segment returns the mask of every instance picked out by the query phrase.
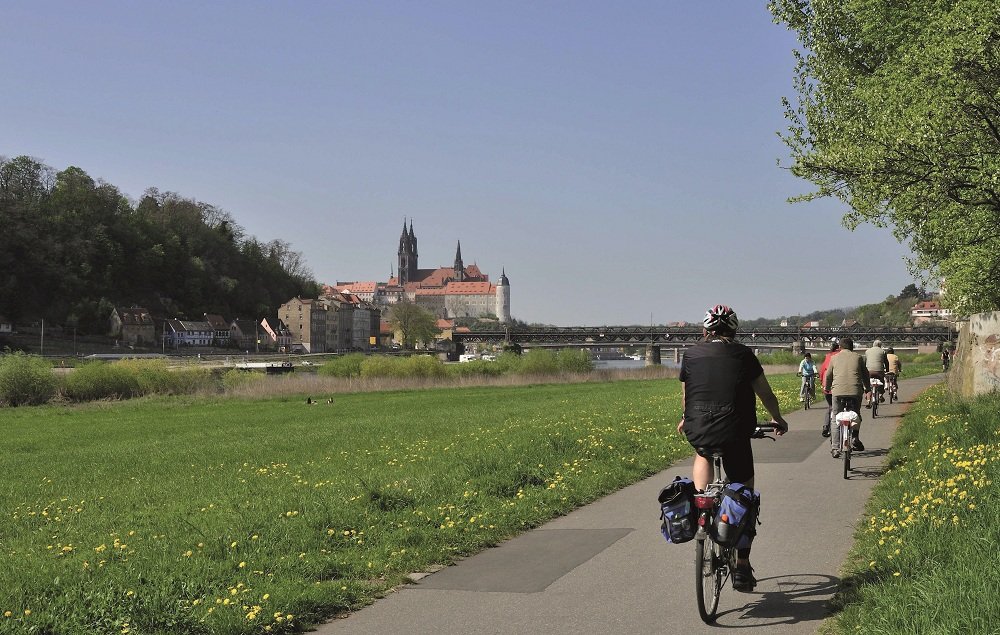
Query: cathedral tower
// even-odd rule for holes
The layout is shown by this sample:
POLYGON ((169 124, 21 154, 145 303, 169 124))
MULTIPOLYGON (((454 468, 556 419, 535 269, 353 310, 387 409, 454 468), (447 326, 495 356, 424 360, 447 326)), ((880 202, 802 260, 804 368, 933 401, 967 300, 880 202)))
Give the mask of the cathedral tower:
POLYGON ((417 240, 414 233, 412 219, 408 230, 404 219, 403 230, 400 239, 398 253, 398 262, 397 266, 400 286, 416 280, 418 273, 418 262, 417 240))

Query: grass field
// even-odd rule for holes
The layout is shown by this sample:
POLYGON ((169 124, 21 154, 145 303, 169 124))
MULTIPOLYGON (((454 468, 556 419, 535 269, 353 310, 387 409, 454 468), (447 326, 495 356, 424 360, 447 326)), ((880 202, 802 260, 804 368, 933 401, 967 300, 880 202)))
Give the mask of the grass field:
POLYGON ((992 394, 965 401, 948 393, 946 385, 938 385, 927 391, 905 417, 889 457, 891 468, 877 486, 868 506, 868 521, 858 530, 843 589, 836 599, 841 609, 828 630, 839 633, 1000 633, 996 616, 1000 611, 1000 578, 995 567, 1000 560, 1000 502, 995 483, 1000 479, 1000 395, 992 394))
MULTIPOLYGON (((313 621, 367 603, 414 573, 493 544, 664 468, 690 450, 675 428, 680 412, 679 381, 661 380, 514 387, 464 388, 337 395, 333 404, 306 405, 300 397, 264 400, 179 397, 96 403, 74 407, 42 406, 0 410, 0 429, 7 447, 0 457, 0 549, 9 565, 0 569, 0 633, 250 633, 295 631, 313 621)), ((786 408, 795 407, 795 376, 773 380, 786 408)))
MULTIPOLYGON (((680 413, 680 383, 671 379, 520 386, 465 387, 333 395, 334 403, 305 404, 301 395, 256 399, 161 397, 70 406, 0 408, 0 431, 6 442, 0 461, 0 550, 8 566, 0 568, 0 633, 291 633, 334 614, 366 604, 407 577, 496 543, 657 471, 691 451, 674 429, 680 413)), ((785 411, 797 408, 798 377, 783 375, 770 378, 785 411)))

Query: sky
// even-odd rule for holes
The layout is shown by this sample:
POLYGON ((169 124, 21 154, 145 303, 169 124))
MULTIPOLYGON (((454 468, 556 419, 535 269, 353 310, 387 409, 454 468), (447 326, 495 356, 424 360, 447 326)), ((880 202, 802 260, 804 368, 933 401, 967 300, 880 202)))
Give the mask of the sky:
POLYGON ((452 265, 459 240, 465 265, 474 263, 495 282, 504 270, 511 283, 511 314, 519 320, 563 326, 626 325, 700 320, 709 305, 728 303, 742 318, 777 317, 878 302, 915 282, 905 263, 911 252, 886 230, 865 225, 852 232, 842 227, 843 204, 829 200, 789 204, 787 198, 812 191, 811 184, 788 174, 788 151, 777 134, 787 127, 780 99, 792 96, 794 34, 773 23, 764 2, 621 1, 455 2, 99 2, 6 0, 0 13, 0 156, 30 155, 58 170, 74 165, 137 200, 151 186, 223 208, 245 231, 263 241, 282 239, 299 251, 318 282, 386 280, 395 269, 400 231, 411 220, 418 240, 421 269, 452 265))

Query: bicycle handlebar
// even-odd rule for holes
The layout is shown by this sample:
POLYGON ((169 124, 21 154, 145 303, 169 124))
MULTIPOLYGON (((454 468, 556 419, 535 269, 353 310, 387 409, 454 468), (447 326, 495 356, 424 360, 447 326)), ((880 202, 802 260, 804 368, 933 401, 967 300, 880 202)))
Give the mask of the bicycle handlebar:
POLYGON ((775 441, 774 437, 768 436, 767 432, 775 432, 779 430, 779 428, 775 423, 769 422, 758 422, 751 437, 753 439, 767 438, 775 441))

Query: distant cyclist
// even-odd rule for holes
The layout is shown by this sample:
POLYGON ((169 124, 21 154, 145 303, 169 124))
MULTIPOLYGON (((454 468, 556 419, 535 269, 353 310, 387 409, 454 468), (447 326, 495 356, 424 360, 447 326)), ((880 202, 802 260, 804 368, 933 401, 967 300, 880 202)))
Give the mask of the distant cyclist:
POLYGON ((811 354, 806 352, 803 359, 800 363, 798 373, 803 379, 803 387, 800 392, 799 401, 804 401, 805 395, 805 390, 808 389, 810 395, 815 399, 815 386, 816 366, 812 359, 811 354))
POLYGON ((886 348, 887 367, 886 380, 894 384, 897 382, 902 369, 902 364, 900 358, 894 353, 894 349, 890 346, 886 348))
MULTIPOLYGON (((682 397, 683 416, 677 427, 678 433, 684 433, 696 452, 692 478, 697 489, 702 491, 714 477, 711 456, 713 452, 722 452, 725 471, 730 480, 753 487, 754 471, 751 437, 757 423, 755 393, 759 398, 779 430, 775 433, 781 435, 789 429, 781 414, 778 401, 765 377, 763 369, 751 349, 735 340, 739 320, 732 309, 724 305, 717 305, 707 310, 703 323, 703 340, 686 352, 681 363, 680 380, 683 384, 682 397)), ((733 588, 739 591, 752 591, 756 583, 749 561, 750 548, 737 550, 737 565, 733 575, 733 588)))
MULTIPOLYGON (((887 355, 885 351, 881 346, 882 342, 876 338, 871 347, 865 350, 865 363, 870 379, 877 379, 884 384, 885 374, 888 369, 887 355)), ((878 398, 880 401, 884 401, 882 394, 873 394, 872 399, 878 398)), ((870 408, 872 404, 868 403, 865 407, 870 408)))
POLYGON ((861 451, 865 449, 859 435, 860 427, 860 406, 863 396, 871 390, 870 381, 864 358, 853 350, 854 346, 853 341, 850 337, 845 337, 840 340, 841 351, 833 357, 823 378, 825 388, 831 392, 835 410, 839 412, 845 407, 858 414, 858 426, 852 430, 853 443, 851 448, 856 451, 861 451))

